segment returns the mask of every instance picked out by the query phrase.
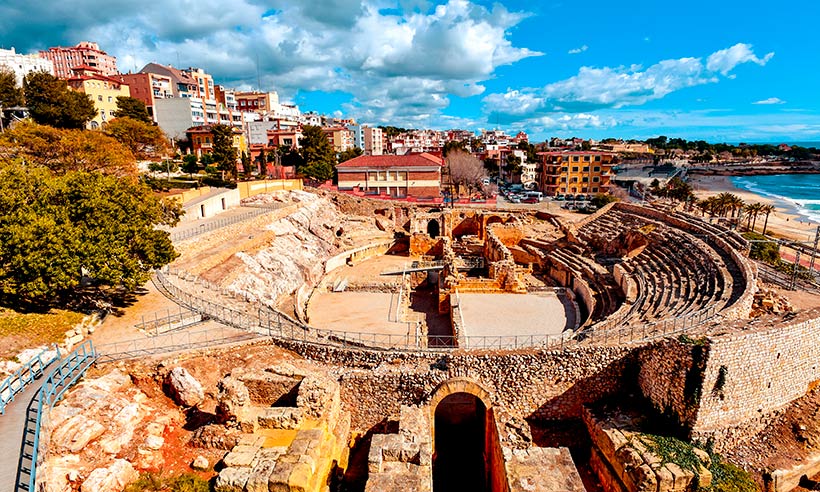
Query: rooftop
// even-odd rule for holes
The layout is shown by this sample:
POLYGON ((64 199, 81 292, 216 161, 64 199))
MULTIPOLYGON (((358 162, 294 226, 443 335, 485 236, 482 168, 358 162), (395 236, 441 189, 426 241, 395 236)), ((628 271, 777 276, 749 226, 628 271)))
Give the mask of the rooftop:
POLYGON ((395 155, 365 155, 354 158, 337 165, 337 168, 380 168, 403 167, 419 167, 442 166, 442 159, 429 153, 419 153, 421 154, 395 155))

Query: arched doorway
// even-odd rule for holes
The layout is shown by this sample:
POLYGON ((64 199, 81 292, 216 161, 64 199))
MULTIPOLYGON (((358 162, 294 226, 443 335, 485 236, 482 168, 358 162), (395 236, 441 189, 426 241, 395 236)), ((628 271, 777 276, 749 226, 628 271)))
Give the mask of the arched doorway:
POLYGON ((481 399, 469 393, 459 392, 444 397, 436 406, 434 415, 435 423, 433 471, 433 492, 455 492, 460 491, 483 492, 487 490, 486 485, 485 433, 487 413, 487 408, 481 399))
POLYGON ((436 239, 440 234, 440 227, 439 222, 435 219, 431 219, 428 223, 427 228, 427 232, 430 237, 436 239))

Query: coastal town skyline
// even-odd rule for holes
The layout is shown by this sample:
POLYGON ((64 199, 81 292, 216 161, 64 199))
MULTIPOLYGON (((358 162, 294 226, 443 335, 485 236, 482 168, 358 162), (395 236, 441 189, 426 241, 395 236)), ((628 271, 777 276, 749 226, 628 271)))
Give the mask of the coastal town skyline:
MULTIPOLYGON (((626 2, 612 8, 596 1, 570 6, 553 3, 535 6, 513 1, 491 4, 453 0, 446 3, 412 2, 315 2, 308 8, 285 2, 238 2, 219 15, 187 16, 182 2, 169 2, 162 14, 125 5, 87 1, 81 10, 44 2, 31 6, 13 0, 0 8, 2 44, 24 53, 91 39, 117 58, 121 71, 136 71, 151 61, 182 67, 199 66, 212 73, 217 83, 240 89, 277 90, 283 98, 311 111, 353 117, 365 123, 420 128, 503 128, 513 132, 523 130, 539 141, 550 136, 640 139, 661 135, 721 142, 820 141, 820 117, 812 90, 820 76, 801 61, 819 45, 801 25, 816 16, 767 12, 767 29, 746 29, 752 19, 762 16, 763 3, 723 2, 719 6, 697 1, 681 12, 646 2, 626 2), (709 10, 709 18, 725 20, 717 31, 701 15, 709 10), (80 12, 97 12, 93 20, 80 12), (671 20, 685 29, 668 27, 671 20)), ((818 6, 805 3, 805 10, 817 10, 818 6)))

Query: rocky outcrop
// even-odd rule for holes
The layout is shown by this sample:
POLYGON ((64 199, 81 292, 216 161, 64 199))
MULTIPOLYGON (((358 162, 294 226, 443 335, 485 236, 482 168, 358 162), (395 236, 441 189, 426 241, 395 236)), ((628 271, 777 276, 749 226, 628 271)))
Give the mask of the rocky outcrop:
POLYGON ((216 412, 221 421, 228 423, 233 422, 240 426, 244 423, 250 421, 252 412, 250 395, 247 388, 243 382, 231 376, 221 379, 217 385, 218 392, 216 412))
POLYGON ((183 367, 175 367, 170 371, 165 380, 166 388, 170 396, 177 403, 186 407, 192 407, 197 405, 203 401, 205 396, 202 385, 183 367))
POLYGON ((98 468, 92 471, 83 483, 81 487, 81 492, 120 492, 128 484, 136 480, 139 475, 132 465, 127 461, 123 459, 117 459, 107 467, 102 468, 98 468))

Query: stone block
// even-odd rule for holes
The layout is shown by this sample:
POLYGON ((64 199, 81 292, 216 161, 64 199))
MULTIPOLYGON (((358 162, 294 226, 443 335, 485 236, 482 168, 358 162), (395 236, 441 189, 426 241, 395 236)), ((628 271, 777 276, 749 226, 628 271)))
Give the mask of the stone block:
POLYGON ((245 487, 245 492, 268 492, 269 488, 269 480, 272 473, 277 464, 276 460, 266 459, 260 459, 251 470, 249 476, 247 483, 245 487))
POLYGON ((214 488, 215 492, 243 492, 245 486, 249 478, 251 469, 247 467, 227 467, 220 471, 220 472, 216 479, 214 488))
POLYGON ((223 463, 228 467, 245 467, 250 466, 259 448, 252 446, 236 446, 228 453, 227 453, 223 459, 223 463))
POLYGON ((276 464, 271 473, 268 480, 268 488, 269 492, 291 492, 289 481, 290 476, 296 465, 296 463, 291 463, 280 459, 276 464))
POLYGON ((272 407, 261 409, 257 417, 258 424, 260 428, 281 429, 297 429, 301 426, 303 419, 303 415, 301 409, 294 407, 272 407))

